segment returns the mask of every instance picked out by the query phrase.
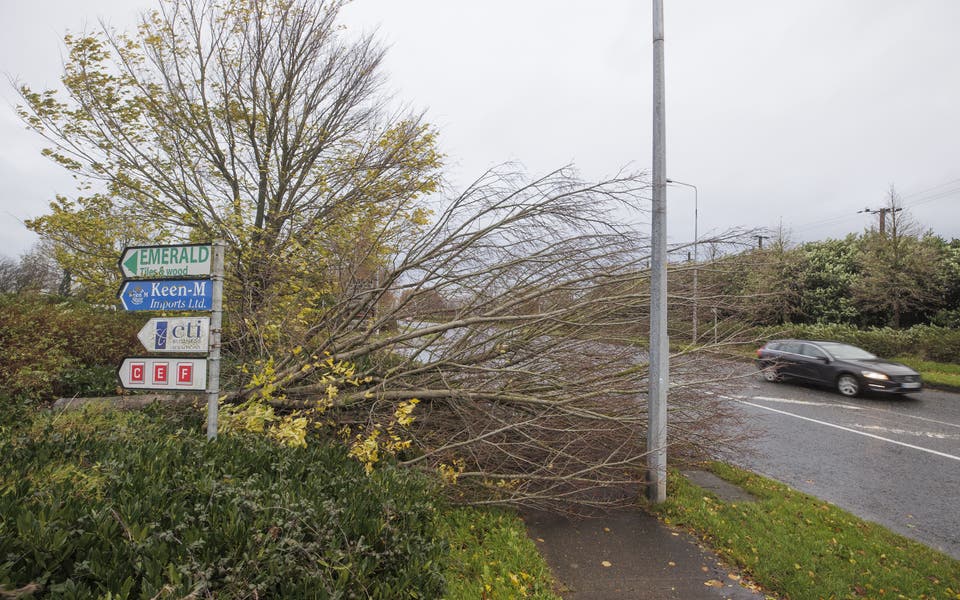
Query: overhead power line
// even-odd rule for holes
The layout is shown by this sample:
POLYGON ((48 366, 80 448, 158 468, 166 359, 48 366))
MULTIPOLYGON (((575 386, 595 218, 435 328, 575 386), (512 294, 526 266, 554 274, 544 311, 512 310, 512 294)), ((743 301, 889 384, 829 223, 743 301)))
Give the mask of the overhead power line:
MULTIPOLYGON (((931 202, 960 195, 960 177, 915 192, 900 196, 901 206, 905 208, 910 208, 931 202)), ((836 224, 842 221, 855 218, 859 214, 866 211, 861 211, 838 213, 833 216, 791 227, 794 231, 809 230, 836 224)))

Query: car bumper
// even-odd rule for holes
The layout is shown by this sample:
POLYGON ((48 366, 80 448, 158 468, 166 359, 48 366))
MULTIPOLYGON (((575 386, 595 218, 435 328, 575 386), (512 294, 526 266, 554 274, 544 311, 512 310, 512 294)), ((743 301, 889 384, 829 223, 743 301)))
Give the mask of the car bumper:
POLYGON ((864 378, 862 381, 863 389, 871 391, 885 393, 898 393, 900 394, 921 392, 923 387, 921 382, 878 381, 864 378))

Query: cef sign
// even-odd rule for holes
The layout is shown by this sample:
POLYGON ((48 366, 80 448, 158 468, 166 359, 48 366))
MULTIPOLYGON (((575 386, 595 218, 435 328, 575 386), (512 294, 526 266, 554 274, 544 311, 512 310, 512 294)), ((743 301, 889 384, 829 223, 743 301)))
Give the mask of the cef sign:
POLYGON ((207 362, 205 358, 173 358, 131 357, 125 359, 121 365, 118 374, 123 387, 129 389, 180 390, 200 391, 206 389, 207 362))
POLYGON ((212 255, 210 245, 187 244, 183 245, 126 247, 119 261, 119 267, 125 278, 156 278, 210 276, 212 255))

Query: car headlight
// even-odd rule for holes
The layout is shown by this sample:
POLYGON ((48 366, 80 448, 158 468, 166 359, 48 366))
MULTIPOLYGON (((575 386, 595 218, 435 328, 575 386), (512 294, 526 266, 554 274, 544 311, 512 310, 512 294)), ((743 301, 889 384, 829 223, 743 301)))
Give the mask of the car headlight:
POLYGON ((889 378, 886 374, 872 371, 862 371, 862 376, 869 379, 882 380, 889 380, 889 378))

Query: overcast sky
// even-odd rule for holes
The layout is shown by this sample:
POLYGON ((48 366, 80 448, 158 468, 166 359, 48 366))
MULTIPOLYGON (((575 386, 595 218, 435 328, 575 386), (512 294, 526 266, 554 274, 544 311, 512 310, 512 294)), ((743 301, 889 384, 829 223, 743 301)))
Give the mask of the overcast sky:
MULTIPOLYGON (((665 0, 667 152, 667 177, 698 186, 700 235, 736 227, 783 227, 793 242, 840 237, 865 229, 873 218, 857 210, 881 207, 892 183, 915 220, 943 237, 960 237, 960 69, 959 0, 665 0)), ((385 68, 397 98, 425 115, 438 128, 451 182, 462 186, 499 162, 518 161, 535 175, 573 162, 587 178, 601 178, 626 168, 649 170, 651 150, 652 80, 651 3, 643 0, 356 0, 342 13, 348 34, 376 30, 389 49, 385 68)), ((96 26, 99 18, 128 29, 139 9, 154 5, 142 0, 0 0, 0 72, 39 88, 55 85, 59 76, 63 32, 96 26)), ((12 109, 17 96, 3 81, 0 112, 0 229, 4 237, 0 252, 13 257, 27 250, 36 239, 21 222, 44 213, 53 194, 73 194, 73 181, 40 155, 41 141, 22 127, 12 109)), ((668 218, 671 242, 693 238, 693 189, 672 186, 668 193, 668 218)))

